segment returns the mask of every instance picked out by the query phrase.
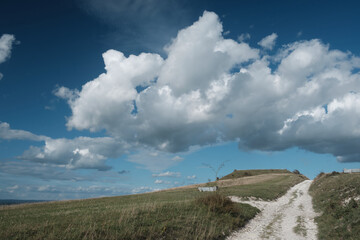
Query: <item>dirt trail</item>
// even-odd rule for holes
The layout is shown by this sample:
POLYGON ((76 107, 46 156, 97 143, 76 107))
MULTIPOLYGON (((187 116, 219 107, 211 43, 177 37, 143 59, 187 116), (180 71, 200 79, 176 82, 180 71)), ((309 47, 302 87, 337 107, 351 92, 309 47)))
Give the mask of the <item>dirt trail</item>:
POLYGON ((317 227, 314 221, 316 214, 313 209, 311 196, 308 194, 308 190, 311 184, 312 180, 306 180, 292 187, 285 195, 273 202, 259 201, 254 200, 244 201, 237 197, 230 197, 233 201, 238 202, 247 203, 260 209, 262 211, 244 227, 237 232, 233 233, 227 240, 247 239, 245 240, 270 239, 285 239, 298 240, 302 239, 313 240, 317 239, 317 227))

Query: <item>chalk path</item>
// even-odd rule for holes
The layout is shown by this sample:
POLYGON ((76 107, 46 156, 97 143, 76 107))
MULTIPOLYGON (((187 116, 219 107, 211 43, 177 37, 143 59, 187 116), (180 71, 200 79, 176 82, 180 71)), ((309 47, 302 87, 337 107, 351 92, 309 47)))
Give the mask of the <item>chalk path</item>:
POLYGON ((286 194, 275 201, 270 202, 264 201, 257 201, 252 199, 245 201, 237 197, 230 197, 232 201, 250 204, 260 209, 262 211, 244 227, 227 238, 229 240, 236 240, 244 239, 249 240, 268 239, 285 240, 289 239, 294 240, 313 240, 317 239, 317 226, 313 219, 318 215, 314 211, 312 204, 312 197, 309 195, 308 190, 312 182, 311 180, 306 180, 292 187, 286 194))

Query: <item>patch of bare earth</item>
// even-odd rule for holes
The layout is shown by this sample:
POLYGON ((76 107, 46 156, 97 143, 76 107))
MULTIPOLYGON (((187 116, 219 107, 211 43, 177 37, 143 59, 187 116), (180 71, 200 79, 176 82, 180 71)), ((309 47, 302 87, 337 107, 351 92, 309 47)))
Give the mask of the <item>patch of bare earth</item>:
POLYGON ((313 209, 311 196, 308 194, 308 190, 311 184, 312 180, 306 180, 294 186, 283 196, 275 201, 270 202, 251 199, 245 201, 237 197, 231 197, 232 201, 246 203, 254 206, 260 209, 262 211, 244 227, 230 236, 228 240, 246 239, 247 240, 268 239, 272 239, 313 240, 317 239, 317 227, 313 219, 317 216, 313 209))

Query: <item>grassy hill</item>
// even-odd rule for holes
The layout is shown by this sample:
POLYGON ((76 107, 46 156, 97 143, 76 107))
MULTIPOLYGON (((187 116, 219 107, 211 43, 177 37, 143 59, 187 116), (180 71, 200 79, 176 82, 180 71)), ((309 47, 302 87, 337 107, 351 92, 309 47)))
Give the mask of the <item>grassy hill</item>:
POLYGON ((238 178, 246 177, 250 176, 254 176, 263 174, 278 173, 291 173, 289 170, 285 169, 258 169, 256 170, 235 170, 231 173, 221 178, 221 180, 231 179, 238 178))
POLYGON ((310 192, 313 197, 313 201, 315 210, 319 211, 321 215, 316 218, 319 230, 319 239, 359 239, 360 233, 360 173, 347 174, 334 172, 328 174, 320 173, 315 179, 310 189, 310 192))
POLYGON ((201 193, 193 186, 152 193, 115 197, 81 200, 29 204, 6 206, 0 206, 0 239, 223 239, 233 231, 245 225, 247 221, 255 216, 259 210, 247 204, 232 203, 225 196, 233 195, 244 197, 254 196, 265 199, 275 199, 287 191, 290 187, 304 179, 302 175, 288 173, 281 175, 277 174, 269 176, 261 175, 249 177, 254 179, 248 181, 228 180, 221 180, 216 183, 222 185, 217 193, 201 193))

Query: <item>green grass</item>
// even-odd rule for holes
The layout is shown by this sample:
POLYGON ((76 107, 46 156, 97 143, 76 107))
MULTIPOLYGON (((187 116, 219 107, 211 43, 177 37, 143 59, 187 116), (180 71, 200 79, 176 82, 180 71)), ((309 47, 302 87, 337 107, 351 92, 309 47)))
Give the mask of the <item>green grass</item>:
POLYGON ((287 176, 280 176, 271 181, 243 186, 235 186, 223 188, 216 195, 221 197, 214 200, 200 200, 214 197, 214 193, 201 193, 194 189, 180 189, 144 194, 72 201, 53 202, 37 204, 28 204, 13 206, 0 207, 0 239, 223 239, 233 231, 243 226, 246 222, 257 214, 258 209, 246 204, 230 203, 223 199, 225 195, 256 196, 266 199, 272 199, 285 192, 291 186, 301 180, 299 175, 289 175, 287 176), (216 202, 215 207, 211 207, 212 201, 216 202))
POLYGON ((315 219, 318 225, 319 234, 318 235, 319 239, 359 239, 360 233, 360 174, 352 173, 354 174, 346 174, 334 172, 330 174, 320 174, 315 180, 310 188, 310 192, 313 197, 314 208, 322 214, 315 219))
POLYGON ((261 174, 278 173, 291 173, 291 172, 285 169, 259 169, 255 170, 235 170, 231 173, 221 178, 221 180, 223 180, 237 178, 252 176, 261 175, 261 174))
POLYGON ((307 234, 304 218, 301 216, 297 216, 297 224, 293 229, 294 232, 298 235, 305 237, 307 236, 307 234))
POLYGON ((285 194, 290 187, 307 179, 305 176, 301 175, 293 174, 283 175, 267 181, 254 184, 237 186, 233 186, 224 188, 220 188, 220 192, 226 195, 231 195, 245 198, 251 196, 265 200, 273 200, 285 194))

